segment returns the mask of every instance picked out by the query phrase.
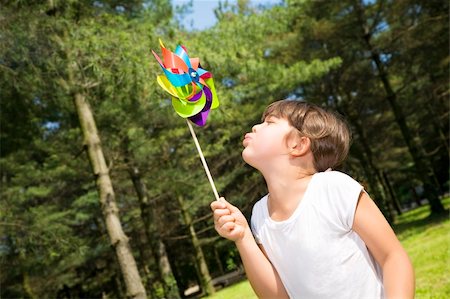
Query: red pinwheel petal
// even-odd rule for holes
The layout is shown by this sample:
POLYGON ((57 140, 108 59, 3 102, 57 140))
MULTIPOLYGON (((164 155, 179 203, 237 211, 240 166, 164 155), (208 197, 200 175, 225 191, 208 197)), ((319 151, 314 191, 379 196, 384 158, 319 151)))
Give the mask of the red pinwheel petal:
POLYGON ((199 65, 199 58, 191 58, 189 59, 191 64, 191 65, 193 69, 197 70, 199 65))
POLYGON ((165 68, 174 69, 180 69, 186 73, 188 72, 188 67, 182 59, 169 50, 165 49, 167 48, 162 48, 163 59, 164 61, 164 66, 165 68))
POLYGON ((207 79, 212 78, 212 74, 209 72, 208 72, 204 73, 204 74, 200 76, 200 78, 205 79, 207 79))
POLYGON ((164 66, 164 64, 156 53, 152 50, 152 52, 154 56, 160 65, 164 66))

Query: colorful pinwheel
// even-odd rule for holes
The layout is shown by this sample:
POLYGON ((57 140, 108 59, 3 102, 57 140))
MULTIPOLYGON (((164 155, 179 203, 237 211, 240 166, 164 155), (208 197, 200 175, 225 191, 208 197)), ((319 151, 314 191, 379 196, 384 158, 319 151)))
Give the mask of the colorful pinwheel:
MULTIPOLYGON (((201 68, 198 58, 189 58, 186 50, 184 46, 178 45, 174 53, 166 49, 160 39, 160 45, 163 57, 163 62, 153 50, 152 52, 162 68, 164 75, 157 76, 157 81, 160 86, 172 96, 172 104, 175 110, 181 117, 189 119, 198 126, 204 126, 210 110, 219 107, 219 102, 216 93, 211 73, 201 68)), ((219 200, 219 196, 194 130, 189 121, 186 121, 201 159, 202 163, 215 196, 216 200, 219 200)))
POLYGON ((157 81, 163 89, 172 95, 172 104, 177 114, 184 118, 188 118, 194 123, 199 126, 204 126, 210 110, 219 107, 219 101, 216 94, 213 79, 211 73, 200 67, 199 58, 189 58, 185 46, 178 45, 174 53, 168 50, 160 39, 160 45, 162 52, 163 62, 153 50, 152 52, 165 74, 157 76, 157 81))

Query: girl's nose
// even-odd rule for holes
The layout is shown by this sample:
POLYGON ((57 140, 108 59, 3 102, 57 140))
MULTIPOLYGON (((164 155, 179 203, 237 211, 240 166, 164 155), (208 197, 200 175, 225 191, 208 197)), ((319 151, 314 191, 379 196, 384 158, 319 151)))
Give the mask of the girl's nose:
POLYGON ((255 124, 252 128, 252 132, 255 133, 257 128, 259 125, 260 124, 255 124))

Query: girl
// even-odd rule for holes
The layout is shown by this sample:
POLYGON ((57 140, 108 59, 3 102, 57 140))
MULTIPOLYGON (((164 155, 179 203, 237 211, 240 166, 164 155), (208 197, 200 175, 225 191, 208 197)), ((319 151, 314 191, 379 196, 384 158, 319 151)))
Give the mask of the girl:
POLYGON ((344 173, 326 170, 340 165, 346 157, 349 149, 350 135, 348 127, 340 117, 317 106, 303 102, 285 100, 276 102, 267 107, 261 124, 255 125, 243 140, 244 149, 242 155, 247 163, 260 171, 265 179, 269 193, 257 202, 253 208, 251 220, 251 229, 242 213, 223 198, 210 204, 214 214, 215 229, 222 236, 235 242, 245 268, 247 276, 257 296, 261 298, 386 298, 414 298, 414 276, 411 262, 391 228, 377 207, 359 183, 344 173))

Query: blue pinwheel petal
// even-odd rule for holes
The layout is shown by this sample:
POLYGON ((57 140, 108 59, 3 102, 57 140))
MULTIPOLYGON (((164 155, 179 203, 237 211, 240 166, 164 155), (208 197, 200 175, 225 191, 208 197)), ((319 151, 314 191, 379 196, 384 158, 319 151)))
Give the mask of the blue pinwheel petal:
POLYGON ((192 68, 187 52, 180 46, 182 45, 178 45, 174 53, 182 59, 188 67, 188 68, 192 68))
POLYGON ((191 83, 192 81, 191 76, 188 74, 175 74, 166 69, 162 66, 162 68, 167 78, 171 83, 173 85, 176 87, 179 87, 184 86, 191 83))
POLYGON ((206 73, 207 73, 209 72, 205 70, 199 67, 198 66, 197 72, 199 75, 200 76, 201 76, 206 73))

